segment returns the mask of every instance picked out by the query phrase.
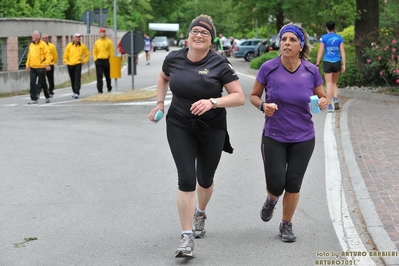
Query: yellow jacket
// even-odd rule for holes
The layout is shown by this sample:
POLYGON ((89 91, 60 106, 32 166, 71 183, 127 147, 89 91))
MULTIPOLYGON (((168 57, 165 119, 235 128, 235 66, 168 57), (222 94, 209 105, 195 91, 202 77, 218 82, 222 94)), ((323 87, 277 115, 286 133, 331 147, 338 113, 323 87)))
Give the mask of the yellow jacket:
POLYGON ((56 48, 52 43, 48 42, 47 44, 49 49, 50 55, 50 65, 53 65, 57 63, 58 59, 58 54, 56 48))
POLYGON ((94 45, 93 54, 93 58, 95 62, 98 59, 108 59, 112 56, 114 55, 114 48, 113 43, 109 38, 105 37, 106 38, 101 38, 96 41, 94 45))
POLYGON ((44 68, 47 66, 45 65, 50 65, 50 53, 47 44, 41 40, 40 39, 37 43, 36 43, 31 42, 30 46, 29 44, 29 49, 26 63, 26 67, 35 68, 44 68))
POLYGON ((90 54, 87 48, 83 43, 79 43, 76 45, 72 42, 66 46, 63 59, 65 64, 73 66, 79 64, 84 63, 84 64, 88 62, 89 60, 90 54))

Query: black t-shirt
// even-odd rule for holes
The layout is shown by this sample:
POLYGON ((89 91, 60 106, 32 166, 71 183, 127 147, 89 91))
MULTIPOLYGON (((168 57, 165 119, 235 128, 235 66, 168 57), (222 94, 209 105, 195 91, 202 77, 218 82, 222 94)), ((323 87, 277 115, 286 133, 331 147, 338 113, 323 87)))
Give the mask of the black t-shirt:
MULTIPOLYGON (((178 50, 172 51, 167 55, 163 63, 162 69, 165 74, 170 77, 170 89, 173 95, 170 109, 172 108, 174 112, 187 119, 195 119, 199 116, 191 114, 190 108, 193 103, 201 99, 218 98, 222 96, 223 89, 224 85, 238 79, 237 75, 230 63, 225 57, 210 51, 204 59, 198 62, 192 62, 187 57, 188 48, 183 48, 178 50)), ((210 109, 200 117, 205 121, 215 118, 221 114, 223 108, 210 109)))

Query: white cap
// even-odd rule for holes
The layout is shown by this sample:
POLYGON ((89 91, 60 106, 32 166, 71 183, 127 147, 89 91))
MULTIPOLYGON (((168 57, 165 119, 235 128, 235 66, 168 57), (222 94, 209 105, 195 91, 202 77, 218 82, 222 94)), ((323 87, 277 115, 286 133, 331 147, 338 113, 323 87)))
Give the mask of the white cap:
POLYGON ((74 37, 78 37, 82 35, 80 33, 76 33, 72 36, 74 37))

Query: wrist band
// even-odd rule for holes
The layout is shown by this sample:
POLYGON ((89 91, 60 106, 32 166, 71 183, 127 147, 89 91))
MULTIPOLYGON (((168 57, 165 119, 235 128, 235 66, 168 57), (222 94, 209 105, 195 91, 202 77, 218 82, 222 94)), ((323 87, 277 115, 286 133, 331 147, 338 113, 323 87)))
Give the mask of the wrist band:
POLYGON ((162 103, 163 105, 164 101, 157 101, 157 104, 162 103))

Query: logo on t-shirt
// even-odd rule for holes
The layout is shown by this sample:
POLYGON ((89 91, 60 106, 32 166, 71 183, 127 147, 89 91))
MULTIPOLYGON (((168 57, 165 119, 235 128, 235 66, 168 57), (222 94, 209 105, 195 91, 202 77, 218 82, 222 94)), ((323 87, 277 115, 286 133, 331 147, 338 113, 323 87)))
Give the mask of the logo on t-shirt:
POLYGON ((210 69, 203 69, 205 70, 200 70, 198 73, 198 74, 203 75, 207 75, 209 73, 210 69))
POLYGON ((233 72, 233 76, 237 75, 235 70, 231 64, 228 64, 232 70, 233 72))

